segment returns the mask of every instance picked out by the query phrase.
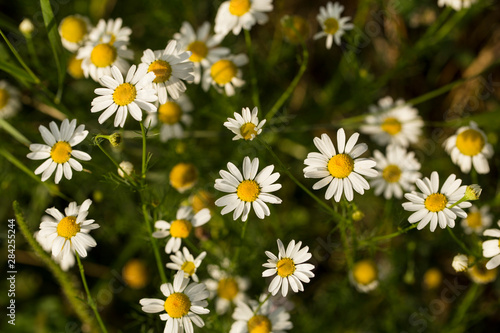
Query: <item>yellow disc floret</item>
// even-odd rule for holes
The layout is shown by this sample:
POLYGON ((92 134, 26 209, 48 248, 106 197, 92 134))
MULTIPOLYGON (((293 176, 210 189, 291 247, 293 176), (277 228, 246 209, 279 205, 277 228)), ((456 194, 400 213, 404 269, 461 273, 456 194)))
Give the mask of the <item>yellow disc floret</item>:
POLYGON ((83 39, 87 33, 87 26, 85 22, 81 18, 73 16, 66 17, 61 23, 60 31, 62 38, 69 42, 73 43, 77 43, 83 40, 83 39))
POLYGON ((250 0, 230 0, 229 8, 229 12, 233 15, 237 16, 241 16, 248 12, 251 8, 251 4, 250 0))
POLYGON ((102 68, 110 66, 114 63, 117 57, 117 52, 116 48, 112 45, 106 43, 102 43, 95 46, 92 51, 90 57, 92 63, 97 67, 102 68))
POLYGON ((55 163, 62 164, 68 162, 71 156, 72 149, 69 143, 65 141, 58 141, 52 146, 50 154, 52 159, 55 163))
POLYGON ((78 79, 83 78, 84 74, 81 64, 82 64, 83 59, 76 59, 76 55, 72 55, 70 59, 68 60, 67 69, 68 72, 73 78, 78 79))
POLYGON ((425 208, 432 212, 438 212, 444 210, 448 201, 448 200, 445 195, 444 195, 440 193, 434 193, 430 195, 425 199, 424 204, 425 208))
POLYGON ((333 177, 338 178, 344 178, 348 177, 350 173, 354 170, 354 162, 352 158, 347 154, 337 154, 330 159, 327 165, 328 170, 333 177))
POLYGON ((372 261, 368 260, 363 260, 356 263, 353 268, 352 272, 354 280, 358 283, 362 285, 367 285, 377 280, 378 272, 377 274, 377 269, 375 265, 372 261))
POLYGON ((122 275, 124 280, 127 285, 134 289, 140 289, 144 287, 147 283, 149 279, 148 277, 148 273, 146 264, 142 260, 136 259, 131 259, 124 266, 122 271, 122 275))
POLYGON ((337 32, 339 28, 339 24, 338 20, 332 17, 328 18, 324 21, 324 30, 327 34, 331 34, 333 35, 337 32))
POLYGON ((485 145, 485 141, 481 133, 473 129, 469 129, 464 131, 457 135, 456 144, 457 147, 462 154, 469 156, 474 156, 480 153, 485 145))
POLYGON ((190 276, 194 274, 196 270, 196 267, 194 263, 190 261, 187 261, 182 264, 181 268, 184 272, 190 276))
POLYGON ((270 333, 272 330, 272 326, 271 322, 267 316, 259 315, 254 315, 254 316, 250 318, 247 324, 247 328, 249 333, 270 333))
POLYGON ((198 173, 194 165, 187 163, 179 163, 171 170, 169 178, 170 178, 170 184, 175 188, 180 191, 182 191, 191 188, 196 182, 198 177, 198 173))
POLYGON ((382 175, 385 180, 390 183, 393 183, 398 182, 401 176, 401 170, 397 165, 393 165, 391 164, 384 168, 382 175))
POLYGON ((204 190, 200 190, 192 197, 192 201, 191 203, 194 213, 198 212, 204 208, 209 208, 213 207, 214 203, 214 199, 212 194, 204 190))
POLYGON ((175 220, 171 223, 170 232, 172 237, 181 238, 185 238, 189 236, 190 232, 192 229, 192 225, 190 221, 184 220, 175 220))
POLYGON ((243 180, 237 188, 237 195, 240 200, 247 202, 252 202, 256 200, 260 193, 260 188, 256 181, 252 180, 243 180))
POLYGON ((222 278, 219 282, 218 284, 217 291, 218 296, 224 299, 232 301, 237 294, 238 294, 239 290, 238 285, 234 278, 222 278))
POLYGON ((58 223, 57 230, 57 234, 61 237, 63 237, 67 239, 70 239, 76 235, 80 230, 80 224, 76 223, 76 217, 72 216, 69 216, 64 218, 58 223))
POLYGON ((278 261, 278 262, 276 266, 277 268, 277 274, 281 277, 285 278, 291 275, 295 272, 295 265, 294 261, 290 258, 283 258, 278 261))
POLYGON ((249 140, 254 138, 257 134, 257 133, 256 129, 255 131, 256 125, 250 122, 246 123, 240 128, 241 135, 245 140, 249 140))
POLYGON ((159 83, 168 81, 170 79, 172 72, 172 68, 170 64, 166 61, 162 60, 155 60, 150 64, 148 68, 148 72, 153 72, 156 76, 154 80, 152 81, 155 83, 159 83))
POLYGON ((188 296, 183 293, 177 293, 179 292, 169 295, 164 304, 164 308, 168 315, 173 318, 180 318, 188 314, 191 306, 191 302, 188 296))
POLYGON ((129 104, 135 100, 137 95, 137 91, 135 86, 129 83, 123 83, 116 87, 114 92, 113 95, 113 100, 116 104, 120 106, 124 106, 129 104))
POLYGON ((214 63, 211 68, 210 73, 213 80, 218 84, 222 86, 230 82, 236 76, 237 72, 237 68, 235 64, 229 60, 223 59, 214 63))
POLYGON ((6 106, 9 100, 10 96, 10 95, 6 89, 1 89, 0 87, 0 109, 1 109, 6 106))
POLYGON ((479 212, 469 212, 467 218, 466 217, 467 225, 471 228, 478 228, 482 226, 481 213, 479 212))
POLYGON ((391 117, 389 117, 385 119, 381 125, 382 130, 391 135, 395 135, 399 133, 402 129, 402 125, 400 121, 395 118, 391 117))
POLYGON ((179 122, 182 116, 182 110, 178 103, 171 101, 169 101, 164 104, 160 105, 158 109, 158 118, 162 123, 166 124, 171 125, 175 124, 179 122))
POLYGON ((205 58, 207 56, 208 52, 208 48, 204 42, 200 41, 195 41, 191 43, 187 46, 187 51, 191 51, 192 53, 189 59, 190 61, 195 62, 199 62, 205 58))

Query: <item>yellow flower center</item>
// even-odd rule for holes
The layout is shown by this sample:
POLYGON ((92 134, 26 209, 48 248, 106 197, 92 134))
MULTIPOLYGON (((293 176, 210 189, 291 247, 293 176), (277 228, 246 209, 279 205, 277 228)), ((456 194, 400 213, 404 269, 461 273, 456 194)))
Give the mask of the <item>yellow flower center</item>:
POLYGON ((164 304, 164 308, 168 315, 173 318, 180 318, 188 314, 191 306, 191 302, 188 296, 183 293, 177 293, 179 292, 169 295, 164 304))
POLYGON ((277 274, 281 277, 285 278, 291 275, 295 272, 295 266, 294 261, 290 258, 283 258, 278 261, 277 266, 277 274))
POLYGON ((124 106, 129 104, 135 100, 137 93, 135 86, 129 83, 124 83, 116 87, 114 92, 113 95, 113 100, 116 104, 120 106, 124 106))
POLYGON ((149 72, 153 71, 156 76, 153 82, 158 83, 164 82, 168 81, 171 76, 172 72, 172 68, 170 64, 167 62, 163 60, 155 60, 150 64, 148 68, 148 72, 149 72))
POLYGON ((437 287, 441 284, 442 278, 442 274, 439 270, 435 268, 431 268, 425 272, 423 279, 424 286, 428 289, 433 289, 437 287))
POLYGON ((115 61, 117 57, 117 51, 115 47, 106 43, 102 43, 95 46, 92 51, 90 57, 92 63, 97 67, 101 68, 111 66, 115 61))
POLYGON ((268 318, 268 317, 261 315, 256 315, 252 317, 248 320, 247 327, 249 333, 270 333, 272 330, 272 326, 271 322, 268 318))
POLYGON ((336 18, 330 17, 331 18, 327 18, 324 22, 324 31, 328 34, 334 34, 338 31, 339 27, 339 24, 336 18))
POLYGON ((482 226, 481 215, 481 213, 479 212, 472 212, 468 214, 466 221, 467 221, 467 225, 472 228, 478 228, 482 226))
POLYGON ((186 220, 175 220, 171 223, 170 232, 172 237, 181 238, 185 238, 189 236, 191 230, 192 230, 192 223, 186 220))
POLYGON ((50 154, 53 161, 59 164, 67 163, 71 156, 72 149, 69 143, 64 141, 58 141, 52 146, 50 154))
POLYGON ((7 90, 3 89, 0 88, 0 109, 1 109, 6 106, 9 100, 10 96, 10 95, 7 90))
POLYGON ((448 201, 445 195, 444 195, 440 193, 433 193, 426 198, 424 202, 425 208, 432 212, 438 212, 444 210, 448 201))
POLYGON ((178 163, 171 171, 169 176, 171 185, 175 188, 179 190, 185 189, 194 185, 197 180, 198 174, 196 169, 194 165, 186 163, 178 163))
POLYGON ((179 105, 175 102, 171 101, 169 101, 164 104, 160 105, 158 109, 158 118, 161 122, 166 124, 171 125, 178 123, 180 120, 183 112, 179 105))
POLYGON ((72 43, 77 43, 81 41, 87 33, 87 27, 84 21, 77 17, 71 16, 66 18, 62 21, 60 30, 61 32, 62 38, 72 43))
POLYGON ((70 239, 76 235, 80 230, 80 224, 76 223, 76 217, 72 216, 69 216, 64 218, 58 223, 57 230, 58 235, 67 239, 70 239))
POLYGON ((204 190, 199 190, 192 198, 192 202, 191 204, 194 212, 198 212, 204 208, 210 208, 212 207, 214 203, 214 199, 212 195, 208 192, 204 190))
POLYGON ((190 61, 195 62, 199 62, 205 58, 207 56, 208 52, 208 48, 204 42, 200 41, 194 41, 188 45, 187 50, 192 52, 192 54, 189 59, 190 61))
POLYGON ((216 62, 212 65, 211 70, 211 76, 214 81, 215 82, 220 85, 224 85, 230 82, 236 76, 237 72, 237 67, 233 62, 229 60, 224 59, 216 62))
POLYGON ((248 12, 251 8, 251 4, 250 0, 230 0, 229 8, 229 12, 233 15, 237 16, 241 16, 248 12))
POLYGON ((400 121, 395 118, 391 117, 387 117, 383 122, 381 126, 382 130, 391 135, 395 135, 401 131, 402 127, 402 125, 400 121))
POLYGON ((371 283, 377 279, 377 269, 375 265, 372 261, 368 260, 363 260, 356 263, 353 268, 353 277, 356 282, 362 285, 367 285, 371 283))
POLYGON ((484 263, 477 263, 477 264, 469 268, 468 272, 473 280, 477 283, 485 284, 491 282, 495 280, 497 276, 497 268, 489 270, 487 269, 486 268, 484 263))
POLYGON ((219 281, 217 289, 218 296, 220 297, 232 301, 239 291, 238 285, 234 278, 224 278, 219 281))
POLYGON ((238 196, 240 200, 247 202, 252 202, 256 200, 260 193, 260 188, 256 181, 252 180, 245 180, 240 183, 240 184, 237 189, 237 196, 238 196))
POLYGON ((352 158, 347 154, 337 154, 330 159, 327 166, 328 170, 333 177, 338 178, 344 178, 348 177, 351 172, 353 171, 354 167, 354 162, 352 158))
POLYGON ((83 78, 84 74, 83 70, 81 66, 83 59, 76 59, 76 55, 72 55, 68 62, 67 66, 67 70, 70 75, 74 78, 77 79, 83 78))
POLYGON ((472 129, 468 129, 458 134, 456 141, 456 145, 460 152, 465 155, 470 156, 474 156, 480 153, 485 145, 485 141, 481 133, 476 130, 472 129))
POLYGON ((383 178, 387 181, 387 182, 392 183, 398 182, 401 176, 401 171, 399 167, 395 165, 387 165, 389 166, 385 167, 382 173, 383 178))
POLYGON ((194 263, 190 261, 185 261, 181 267, 181 268, 184 272, 190 276, 194 274, 196 269, 196 267, 194 263))
POLYGON ((134 259, 130 259, 125 265, 123 269, 122 274, 124 280, 126 284, 132 288, 137 289, 141 289, 147 284, 148 280, 148 274, 146 264, 142 260, 134 259))
POLYGON ((240 131, 242 136, 245 140, 249 140, 253 138, 253 137, 257 135, 257 131, 254 129, 256 128, 255 124, 249 122, 240 127, 240 131))

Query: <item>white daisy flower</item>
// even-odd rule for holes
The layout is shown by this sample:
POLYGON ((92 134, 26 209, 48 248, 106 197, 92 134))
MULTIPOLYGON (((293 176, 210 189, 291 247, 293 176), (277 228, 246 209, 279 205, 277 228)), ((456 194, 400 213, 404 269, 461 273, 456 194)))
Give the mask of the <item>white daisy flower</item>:
POLYGON ((283 201, 269 192, 275 192, 281 188, 281 184, 275 184, 280 175, 278 172, 272 173, 274 169, 274 165, 267 166, 257 174, 259 163, 259 159, 255 158, 251 161, 247 155, 243 162, 243 175, 233 163, 229 162, 227 165, 229 172, 222 170, 219 173, 222 179, 216 179, 214 188, 220 191, 230 193, 218 199, 215 204, 220 207, 224 206, 221 212, 222 216, 234 210, 233 220, 237 219, 241 216, 244 223, 247 219, 252 206, 258 219, 263 219, 270 215, 270 211, 266 203, 279 204, 283 201))
POLYGON ((219 8, 215 20, 215 25, 214 29, 216 34, 227 35, 231 30, 236 36, 240 33, 242 28, 246 30, 250 30, 252 26, 257 23, 261 25, 266 23, 268 20, 268 15, 264 14, 273 10, 272 0, 230 0, 222 3, 219 8))
POLYGON ((458 165, 463 173, 470 173, 472 164, 479 174, 486 174, 490 172, 489 164, 488 164, 487 159, 492 157, 494 152, 491 144, 487 142, 487 138, 484 132, 480 130, 475 122, 471 121, 469 126, 465 126, 461 127, 457 130, 456 134, 447 139, 443 144, 445 150, 449 153, 454 164, 458 165))
POLYGON ((94 223, 93 219, 87 219, 88 211, 92 201, 88 199, 83 202, 79 207, 76 202, 71 202, 65 210, 63 214, 54 207, 47 209, 45 212, 51 216, 42 216, 39 235, 45 238, 45 240, 51 247, 52 256, 57 257, 61 254, 65 257, 76 251, 80 257, 87 257, 87 248, 94 247, 97 245, 93 237, 88 234, 91 230, 99 228, 99 225, 94 223))
POLYGON ((122 27, 123 22, 121 18, 117 18, 115 19, 110 19, 106 22, 104 19, 100 19, 97 25, 89 34, 89 39, 96 42, 102 42, 105 40, 109 40, 110 45, 116 42, 123 42, 127 46, 132 30, 128 27, 122 27))
POLYGON ((140 300, 143 312, 150 313, 160 313, 166 311, 160 315, 160 319, 167 322, 164 331, 166 333, 180 333, 185 332, 190 333, 194 333, 193 323, 198 327, 203 327, 204 323, 200 316, 211 312, 205 307, 209 304, 206 300, 209 294, 204 284, 194 283, 189 283, 189 279, 184 277, 183 272, 179 271, 175 276, 173 283, 162 284, 160 288, 166 299, 144 298, 140 300))
POLYGON ((487 204, 478 209, 478 206, 472 205, 469 210, 466 218, 461 220, 461 225, 467 235, 468 234, 474 233, 478 235, 481 235, 483 231, 491 225, 493 221, 493 216, 489 213, 490 208, 487 204))
POLYGON ((55 181, 57 185, 63 176, 68 180, 72 178, 72 168, 76 171, 82 171, 83 167, 76 159, 87 161, 91 160, 91 156, 83 151, 73 149, 74 146, 82 142, 88 134, 88 132, 83 124, 76 127, 76 120, 69 121, 64 119, 59 130, 55 122, 49 123, 50 131, 45 127, 40 124, 39 129, 45 144, 31 144, 29 148, 32 152, 26 156, 33 160, 38 160, 47 159, 33 172, 37 175, 42 173, 41 181, 46 181, 56 170, 55 181))
MULTIPOLYGON (((500 229, 486 229, 483 234, 485 236, 493 237, 496 239, 487 240, 482 243, 483 253, 484 258, 491 258, 486 264, 486 268, 490 270, 495 268, 500 265, 500 229)), ((498 226, 500 226, 500 221, 497 222, 498 226)))
POLYGON ((327 134, 322 134, 321 138, 315 137, 313 142, 321 153, 313 152, 309 153, 304 163, 308 166, 303 169, 305 178, 320 178, 322 179, 313 185, 313 189, 317 190, 329 185, 326 191, 325 199, 328 200, 334 197, 335 201, 339 202, 343 192, 348 201, 353 201, 353 189, 360 194, 364 194, 364 190, 370 189, 369 183, 360 175, 374 177, 378 175, 377 171, 372 169, 377 164, 374 160, 358 157, 364 153, 368 148, 365 143, 356 144, 359 134, 355 132, 346 143, 345 129, 341 128, 337 132, 337 136, 338 154, 330 138, 327 134))
MULTIPOLYGON (((62 250, 57 257, 56 257, 51 254, 52 259, 57 263, 58 263, 63 271, 67 271, 70 268, 74 266, 75 262, 75 257, 73 252, 67 252, 65 256, 62 250)), ((34 236, 37 241, 42 247, 46 252, 52 252, 52 242, 47 241, 47 237, 41 235, 39 230, 34 233, 34 236)))
POLYGON ((100 96, 93 98, 91 112, 93 113, 105 110, 98 119, 100 125, 116 113, 114 124, 115 127, 123 127, 127 118, 128 112, 136 121, 142 121, 142 115, 141 109, 151 112, 155 112, 158 108, 152 102, 156 102, 158 98, 155 91, 151 85, 155 77, 153 73, 147 73, 147 67, 142 64, 137 67, 134 65, 130 67, 124 81, 122 74, 116 66, 111 67, 111 72, 112 76, 105 75, 100 78, 100 83, 106 88, 98 88, 93 91, 100 96))
POLYGON ((232 317, 235 321, 232 325, 229 333, 255 333, 259 332, 266 333, 270 332, 277 333, 282 333, 293 328, 293 324, 290 320, 290 315, 284 307, 275 307, 270 299, 265 300, 266 296, 265 294, 260 297, 259 302, 255 301, 249 301, 249 305, 244 302, 238 302, 236 308, 233 313, 232 317), (262 304, 259 309, 260 302, 262 304))
POLYGON ((15 115, 19 110, 21 106, 20 99, 20 95, 18 89, 11 85, 5 80, 0 80, 0 118, 4 119, 9 118, 15 115))
POLYGON ((314 277, 314 273, 310 271, 314 269, 314 265, 305 262, 309 260, 312 256, 308 246, 301 249, 302 242, 300 241, 297 243, 293 240, 289 243, 286 249, 280 239, 277 239, 279 252, 278 257, 268 251, 265 252, 269 258, 267 263, 263 264, 263 267, 267 268, 262 274, 263 277, 268 277, 276 275, 270 284, 268 290, 274 297, 281 288, 283 298, 287 296, 289 285, 295 293, 305 290, 302 283, 310 283, 310 278, 314 277))
POLYGON ((463 272, 467 270, 468 266, 468 258, 466 255, 462 254, 457 254, 454 258, 453 257, 452 266, 456 272, 463 272))
POLYGON ((194 66, 194 83, 199 84, 201 80, 201 68, 206 69, 220 58, 229 54, 230 50, 225 47, 218 47, 224 37, 223 35, 210 35, 210 22, 205 22, 195 31, 189 22, 183 22, 182 26, 179 33, 174 34, 174 38, 179 42, 181 49, 192 52, 189 60, 193 62, 194 66))
POLYGON ((430 179, 426 177, 423 180, 419 179, 415 183, 422 193, 414 191, 405 194, 405 198, 411 201, 402 204, 403 208, 408 211, 415 211, 407 220, 411 223, 419 223, 416 229, 421 230, 430 222, 430 229, 433 233, 439 222, 439 226, 443 229, 447 227, 453 228, 455 225, 455 220, 457 216, 463 218, 467 217, 467 213, 464 212, 463 208, 467 208, 471 206, 470 202, 465 201, 455 205, 458 201, 464 197, 465 191, 467 186, 461 186, 462 180, 456 178, 454 174, 449 176, 439 191, 439 176, 435 170, 431 175, 430 179))
POLYGON ((349 280, 355 287, 358 291, 363 293, 367 293, 377 288, 379 284, 379 274, 378 269, 376 265, 373 261, 369 260, 362 260, 355 263, 352 269, 349 273, 349 280))
POLYGON ((164 50, 153 51, 150 49, 145 50, 140 61, 148 66, 148 72, 153 72, 156 76, 153 82, 153 86, 157 91, 159 103, 164 105, 167 101, 169 96, 174 99, 178 99, 181 93, 186 92, 186 86, 182 80, 190 82, 194 80, 193 71, 193 62, 189 60, 191 52, 181 50, 180 46, 177 41, 171 40, 164 50))
POLYGON ((377 164, 375 168, 379 171, 378 176, 371 180, 370 184, 375 190, 375 195, 379 196, 383 193, 385 199, 391 199, 393 196, 399 199, 403 198, 403 191, 407 192, 414 190, 414 182, 422 176, 418 171, 421 166, 415 157, 414 152, 407 152, 406 148, 395 145, 389 145, 386 149, 386 157, 378 150, 374 150, 374 158, 377 164))
POLYGON ((468 8, 473 4, 477 2, 477 0, 438 0, 438 6, 442 7, 445 6, 452 7, 454 10, 459 11, 464 8, 468 8))
POLYGON ((149 112, 144 122, 146 127, 154 127, 160 124, 160 141, 165 142, 174 138, 184 138, 184 131, 183 126, 186 127, 191 125, 192 121, 192 117, 190 114, 194 107, 190 100, 186 94, 181 94, 177 100, 170 100, 163 104, 159 105, 157 112, 149 112))
MULTIPOLYGON (((487 284, 493 282, 497 278, 498 272, 498 268, 494 268, 488 269, 481 260, 470 267, 467 272, 469 276, 472 281, 478 284, 487 284)), ((470 258, 470 264, 472 264, 474 258, 470 258)))
POLYGON ((92 28, 90 21, 88 18, 78 14, 65 17, 60 23, 58 29, 59 34, 61 38, 62 45, 71 52, 75 52, 84 44, 87 39, 88 35, 92 28))
POLYGON ((233 140, 243 139, 246 140, 252 140, 258 135, 262 132, 262 128, 266 121, 265 119, 259 123, 257 115, 258 115, 258 108, 254 107, 251 113, 248 107, 242 109, 242 114, 234 113, 234 119, 230 118, 227 118, 228 121, 223 124, 236 135, 233 138, 233 140))
POLYGON ((329 1, 325 7, 320 7, 320 13, 318 14, 317 19, 323 31, 319 32, 314 35, 314 40, 327 36, 326 45, 327 49, 330 49, 334 40, 339 47, 341 43, 341 38, 347 30, 351 30, 355 26, 351 23, 346 23, 352 18, 348 17, 341 17, 344 7, 337 2, 333 3, 329 1))
POLYGON ((235 93, 235 87, 238 88, 243 86, 245 82, 242 78, 242 72, 239 67, 248 64, 248 58, 246 54, 240 54, 236 55, 230 55, 217 61, 211 65, 210 70, 204 70, 203 76, 202 87, 204 91, 208 91, 211 85, 220 93, 225 92, 227 96, 233 96, 235 93))
POLYGON ((374 141, 381 145, 394 144, 406 147, 411 143, 416 143, 424 125, 424 122, 418 114, 418 110, 407 104, 401 98, 395 102, 391 97, 385 97, 378 101, 378 106, 370 106, 369 110, 371 114, 366 117, 366 125, 360 126, 360 131, 371 136, 374 141))
POLYGON ((197 269, 198 269, 206 255, 206 252, 201 252, 195 259, 186 247, 183 247, 182 252, 178 251, 173 255, 169 256, 172 263, 167 263, 166 266, 167 268, 179 271, 183 271, 186 278, 192 278, 194 282, 199 282, 198 276, 196 274, 197 269))
POLYGON ((205 224, 211 219, 210 209, 203 209, 194 215, 191 207, 187 206, 183 206, 178 209, 175 220, 169 223, 163 220, 156 221, 155 226, 157 230, 153 233, 153 237, 158 238, 164 238, 168 236, 171 236, 166 244, 165 251, 167 254, 178 251, 181 247, 182 239, 187 238, 190 234, 193 227, 198 227, 205 224))

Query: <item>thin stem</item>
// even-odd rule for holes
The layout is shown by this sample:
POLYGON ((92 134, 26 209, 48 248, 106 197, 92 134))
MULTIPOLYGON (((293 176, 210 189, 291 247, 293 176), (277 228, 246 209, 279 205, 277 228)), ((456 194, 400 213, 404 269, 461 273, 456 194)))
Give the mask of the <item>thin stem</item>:
POLYGON ((97 135, 96 138, 95 143, 100 149, 112 162, 118 169, 122 171, 126 179, 130 181, 133 185, 137 187, 138 185, 135 179, 129 175, 127 173, 113 158, 108 152, 104 150, 104 149, 100 144, 98 138, 102 136, 97 135))
POLYGON ((102 332, 107 333, 107 330, 100 316, 95 303, 92 297, 88 287, 84 272, 84 268, 81 262, 81 260, 79 254, 75 252, 75 256, 77 260, 78 265, 85 291, 87 295, 87 300, 89 305, 92 309, 95 315, 100 327, 102 331, 102 332))
POLYGON ((368 245, 372 243, 383 241, 390 239, 391 239, 407 232, 417 227, 418 224, 415 223, 408 227, 400 230, 396 232, 390 234, 379 236, 374 237, 369 239, 362 242, 360 242, 360 247, 368 245))
POLYGON ((255 316, 263 305, 268 301, 271 296, 271 295, 269 292, 266 297, 263 301, 259 302, 259 304, 255 310, 254 309, 253 315, 255 316))
POLYGON ((457 244, 468 254, 474 256, 474 254, 467 248, 463 242, 458 239, 452 230, 452 228, 448 227, 447 228, 447 229, 449 233, 457 244))
POLYGON ((251 76, 252 92, 252 99, 254 104, 259 110, 261 109, 259 96, 257 79, 255 70, 253 52, 252 43, 250 34, 249 30, 243 29, 244 30, 245 38, 249 60, 250 72, 251 76))
POLYGON ((247 222, 243 222, 243 226, 240 235, 240 241, 237 247, 233 257, 232 264, 233 269, 239 257, 241 249, 246 232, 248 221, 247 222))
POLYGON ((36 84, 40 84, 40 79, 36 76, 26 64, 15 48, 13 46, 8 39, 4 34, 0 28, 0 34, 3 38, 7 44, 9 48, 16 58, 21 65, 32 78, 36 84))
POLYGON ((479 184, 478 179, 478 174, 475 168, 472 168, 471 173, 471 179, 473 184, 479 184))
MULTIPOLYGON (((344 220, 340 222, 340 228, 341 238, 343 245, 344 249, 344 253, 347 261, 349 271, 352 270, 354 263, 353 256, 352 258, 351 248, 348 243, 346 230, 347 228, 347 220, 344 219, 344 220)), ((345 218, 346 213, 346 209, 345 205, 342 205, 342 214, 345 218)))
POLYGON ((31 35, 27 36, 25 34, 25 38, 27 42, 28 51, 36 68, 39 69, 41 68, 40 62, 36 53, 31 35))
POLYGON ((141 176, 143 183, 146 177, 146 134, 144 126, 141 121, 140 123, 142 136, 142 171, 141 176))

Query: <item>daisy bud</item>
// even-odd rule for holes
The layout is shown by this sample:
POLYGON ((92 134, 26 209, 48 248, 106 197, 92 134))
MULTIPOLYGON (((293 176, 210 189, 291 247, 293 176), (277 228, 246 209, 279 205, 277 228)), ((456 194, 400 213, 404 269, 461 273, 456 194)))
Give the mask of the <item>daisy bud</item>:
POLYGON ((453 258, 452 267, 454 268, 456 272, 462 272, 468 269, 468 258, 466 255, 462 254, 458 254, 453 258))
POLYGON ((362 211, 358 210, 356 210, 352 215, 352 219, 355 221, 359 221, 363 219, 365 215, 362 211))
POLYGON ((34 29, 34 26, 30 19, 25 18, 20 24, 19 27, 19 29, 24 36, 29 37, 30 37, 34 29))
POLYGON ((113 133, 115 134, 110 135, 108 139, 109 139, 109 141, 113 147, 118 147, 120 144, 122 140, 122 138, 121 134, 117 133, 113 133))
POLYGON ((482 190, 482 189, 479 185, 475 184, 474 184, 467 186, 464 198, 469 201, 478 200, 481 194, 482 190))
POLYGON ((133 173, 134 169, 133 164, 127 161, 122 161, 119 166, 121 167, 119 168, 118 169, 118 175, 119 173, 120 177, 125 178, 125 173, 129 176, 133 173))

